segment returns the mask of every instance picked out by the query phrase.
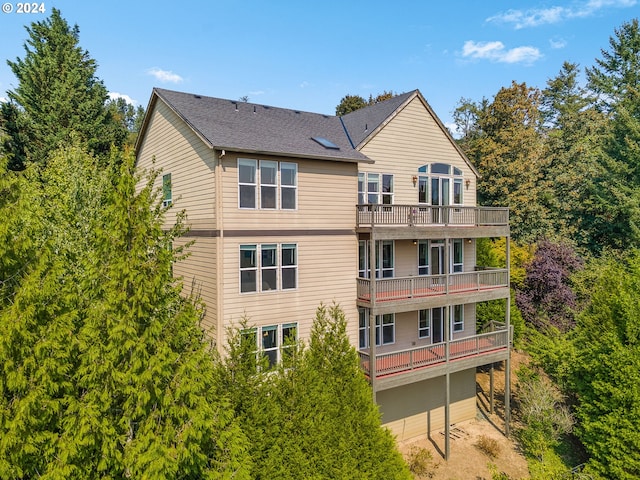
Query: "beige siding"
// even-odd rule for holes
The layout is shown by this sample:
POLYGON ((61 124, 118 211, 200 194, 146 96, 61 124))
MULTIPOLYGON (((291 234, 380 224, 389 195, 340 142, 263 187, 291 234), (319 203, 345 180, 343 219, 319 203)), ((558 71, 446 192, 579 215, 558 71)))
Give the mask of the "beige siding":
POLYGON ((227 153, 223 161, 222 183, 223 187, 224 230, 279 229, 346 229, 353 230, 355 226, 357 195, 357 166, 351 163, 244 155, 232 155, 227 153), (260 160, 272 160, 296 163, 298 168, 297 210, 240 209, 238 205, 238 180, 237 157, 260 160))
POLYGON ((451 164, 463 170, 464 181, 469 180, 469 189, 463 184, 463 200, 465 205, 476 205, 476 177, 463 158, 437 124, 436 120, 432 117, 419 98, 415 98, 395 117, 367 144, 360 151, 375 161, 375 165, 360 165, 360 171, 394 174, 394 204, 415 204, 418 199, 418 187, 413 185, 412 177, 417 174, 418 167, 424 164, 438 162, 451 164))
MULTIPOLYGON (((215 161, 214 152, 208 148, 180 118, 159 99, 150 115, 146 135, 139 149, 137 166, 144 171, 154 167, 152 161, 155 157, 155 168, 161 168, 163 174, 171 173, 172 183, 173 208, 167 213, 167 224, 171 224, 175 219, 175 213, 183 209, 187 211, 188 223, 195 229, 216 229, 214 204, 215 200, 215 161)), ((162 175, 157 179, 157 186, 161 187, 162 175)))
MULTIPOLYGON (((377 401, 380 406, 383 424, 401 441, 444 429, 445 377, 439 377, 434 379, 418 382, 393 389, 377 392, 377 401)), ((455 373, 450 376, 450 416, 451 424, 473 419, 476 415, 475 382, 475 368, 455 373)))
POLYGON ((298 321, 299 336, 303 340, 308 339, 316 308, 322 303, 329 305, 334 301, 340 304, 347 316, 348 334, 353 345, 357 345, 358 314, 355 306, 356 290, 356 264, 357 245, 355 235, 321 236, 302 235, 298 236, 224 237, 224 325, 236 325, 245 316, 251 325, 270 325, 298 321), (239 248, 241 244, 297 243, 298 263, 298 288, 290 290, 281 290, 252 293, 240 293, 239 264, 239 248))

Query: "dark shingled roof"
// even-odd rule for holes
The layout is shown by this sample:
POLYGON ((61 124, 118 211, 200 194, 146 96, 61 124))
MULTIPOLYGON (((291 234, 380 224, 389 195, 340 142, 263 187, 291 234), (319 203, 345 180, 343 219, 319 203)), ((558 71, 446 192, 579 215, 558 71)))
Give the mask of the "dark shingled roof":
POLYGON ((387 100, 349 113, 341 117, 343 123, 350 137, 353 146, 357 148, 374 132, 380 127, 391 119, 394 113, 406 102, 419 93, 415 90, 410 92, 398 95, 387 100))
POLYGON ((239 101, 228 100, 155 88, 154 93, 171 108, 212 148, 234 151, 335 160, 342 161, 373 162, 352 146, 339 117, 274 107, 239 101), (326 148, 312 138, 321 136, 334 144, 339 148, 326 148))

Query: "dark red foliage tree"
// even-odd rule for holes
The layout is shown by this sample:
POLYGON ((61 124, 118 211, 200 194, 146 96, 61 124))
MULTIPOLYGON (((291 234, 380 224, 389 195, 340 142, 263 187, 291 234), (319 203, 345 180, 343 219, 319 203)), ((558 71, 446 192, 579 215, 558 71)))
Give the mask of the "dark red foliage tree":
POLYGON ((573 273, 583 268, 583 260, 570 245, 559 243, 555 243, 549 240, 543 240, 538 243, 533 260, 526 267, 526 274, 523 289, 516 293, 516 302, 526 322, 538 329, 543 329, 549 326, 555 327, 564 333, 575 325, 574 312, 577 302, 577 296, 572 288, 570 278, 573 273))

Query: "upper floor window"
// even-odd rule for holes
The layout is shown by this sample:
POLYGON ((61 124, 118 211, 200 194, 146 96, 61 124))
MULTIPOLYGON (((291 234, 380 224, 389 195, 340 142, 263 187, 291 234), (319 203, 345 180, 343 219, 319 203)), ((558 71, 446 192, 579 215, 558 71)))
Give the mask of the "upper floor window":
POLYGON ((240 259, 239 263, 240 281, 240 292, 244 293, 277 290, 297 289, 297 244, 260 244, 240 245, 240 259))
POLYGON ((358 204, 382 204, 389 205, 393 204, 394 184, 393 175, 389 174, 373 173, 368 173, 362 172, 358 174, 358 204))
MULTIPOLYGON (((390 314, 376 315, 375 320, 375 336, 376 346, 386 345, 395 343, 395 314, 391 313, 390 314)), ((369 344, 369 315, 368 310, 363 309, 359 309, 359 346, 361 349, 368 348, 369 344)))
POLYGON ((162 180, 163 207, 166 207, 172 204, 172 186, 171 173, 163 175, 162 180))
POLYGON ((242 341, 251 346, 255 346, 256 352, 266 358, 267 367, 272 368, 280 361, 286 366, 291 363, 292 357, 297 341, 297 323, 287 323, 285 324, 264 326, 247 329, 242 332, 242 341))
POLYGON ((239 208, 255 209, 258 205, 262 209, 278 209, 295 210, 297 205, 297 164, 289 162, 280 162, 268 160, 238 159, 239 208))
MULTIPOLYGON (((392 278, 394 275, 394 241, 390 240, 376 241, 375 247, 376 251, 376 278, 392 278), (380 264, 380 257, 382 257, 382 267, 380 264)), ((360 278, 369 278, 370 273, 369 258, 369 241, 360 240, 359 243, 359 252, 358 269, 360 278)))
POLYGON ((461 169, 444 163, 434 163, 421 166, 418 169, 418 202, 435 206, 458 205, 463 205, 463 173, 461 169))

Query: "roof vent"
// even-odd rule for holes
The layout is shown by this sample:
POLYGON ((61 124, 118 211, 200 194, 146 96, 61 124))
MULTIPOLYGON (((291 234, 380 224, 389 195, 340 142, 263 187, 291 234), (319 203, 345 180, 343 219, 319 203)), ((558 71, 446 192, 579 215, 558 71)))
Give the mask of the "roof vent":
POLYGON ((339 150, 339 147, 334 143, 327 139, 323 137, 312 137, 312 139, 324 147, 324 148, 329 149, 339 150))
POLYGON ((199 95, 194 95, 194 98, 199 99, 201 99, 201 96, 199 95))

